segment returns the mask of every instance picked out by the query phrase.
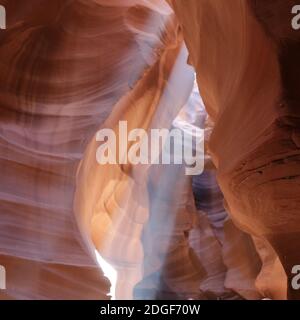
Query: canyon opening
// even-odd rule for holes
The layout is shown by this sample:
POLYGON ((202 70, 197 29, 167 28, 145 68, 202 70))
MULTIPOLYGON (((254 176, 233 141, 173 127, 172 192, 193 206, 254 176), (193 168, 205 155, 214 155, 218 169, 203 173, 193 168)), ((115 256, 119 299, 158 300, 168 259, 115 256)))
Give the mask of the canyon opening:
POLYGON ((135 305, 117 308, 114 302, 103 307, 104 315, 120 310, 131 318, 137 313, 175 315, 191 310, 202 312, 198 301, 217 300, 300 300, 299 272, 300 258, 300 116, 299 59, 300 47, 299 2, 294 0, 78 0, 70 1, 50 0, 2 1, 0 5, 0 160, 1 167, 0 203, 0 300, 126 300, 157 301, 140 309, 135 305), (174 307, 177 303, 160 305, 160 300, 180 301, 185 308, 174 307))

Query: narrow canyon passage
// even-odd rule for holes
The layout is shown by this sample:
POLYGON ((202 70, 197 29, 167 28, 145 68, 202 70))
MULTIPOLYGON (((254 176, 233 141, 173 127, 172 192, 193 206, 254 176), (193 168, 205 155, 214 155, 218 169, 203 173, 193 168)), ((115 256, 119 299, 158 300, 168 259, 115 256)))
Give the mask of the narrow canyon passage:
POLYGON ((300 264, 300 194, 299 71, 300 32, 291 28, 291 9, 297 1, 211 0, 29 0, 25 2, 0 0, 7 13, 6 30, 0 30, 0 155, 1 173, 0 196, 0 265, 5 267, 7 274, 6 290, 0 290, 0 299, 209 299, 300 299, 300 291, 293 289, 293 267, 300 264), (127 158, 133 143, 125 139, 119 128, 122 121, 126 124, 128 133, 140 128, 146 136, 154 129, 200 130, 199 136, 204 149, 198 160, 204 162, 203 173, 187 176, 184 164, 118 163, 101 164, 101 130, 109 130, 116 136, 118 160, 127 158))

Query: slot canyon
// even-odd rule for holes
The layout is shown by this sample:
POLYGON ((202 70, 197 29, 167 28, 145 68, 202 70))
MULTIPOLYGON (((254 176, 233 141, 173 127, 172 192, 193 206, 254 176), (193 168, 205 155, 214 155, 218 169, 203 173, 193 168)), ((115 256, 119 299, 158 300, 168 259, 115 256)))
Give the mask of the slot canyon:
MULTIPOLYGON (((292 28, 292 8, 298 4, 295 0, 129 0, 0 0, 0 5, 6 8, 6 30, 0 30, 0 264, 6 271, 6 290, 0 290, 0 299, 149 300, 289 300, 300 299, 300 292, 293 287, 293 268, 300 263, 300 31, 292 28), (203 145, 203 173, 189 176, 183 164, 137 164, 127 163, 99 164, 96 157, 99 144, 97 133, 102 129, 110 129, 121 140, 118 128, 120 121, 126 121, 128 131, 140 128, 146 133, 156 128, 199 129, 203 145)), ((121 158, 131 147, 127 145, 116 152, 121 158)))

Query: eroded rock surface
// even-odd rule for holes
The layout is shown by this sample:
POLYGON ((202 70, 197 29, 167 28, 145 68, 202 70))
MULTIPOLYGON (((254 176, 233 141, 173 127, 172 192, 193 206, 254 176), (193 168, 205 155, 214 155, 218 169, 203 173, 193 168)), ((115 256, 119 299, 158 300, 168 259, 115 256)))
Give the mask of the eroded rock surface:
POLYGON ((296 1, 208 0, 92 0, 61 1, 31 0, 25 1, 1 0, 8 13, 7 30, 0 32, 0 155, 1 173, 0 196, 0 264, 7 268, 7 291, 0 291, 1 299, 107 299, 110 291, 118 298, 251 299, 266 297, 277 299, 300 297, 290 286, 291 267, 300 263, 298 244, 300 240, 299 190, 299 59, 299 34, 290 28, 290 10, 296 1), (96 134, 100 128, 110 128, 116 131, 119 120, 127 120, 129 128, 169 128, 185 103, 196 104, 200 101, 190 98, 194 81, 194 70, 209 119, 206 123, 209 156, 204 174, 193 181, 184 175, 181 167, 116 165, 100 166, 96 160, 97 147, 96 134), (103 273, 103 258, 118 275, 117 283, 110 283, 103 273))
MULTIPOLYGON (((179 19, 183 26, 185 39, 190 53, 190 61, 197 70, 197 78, 207 110, 215 122, 210 141, 210 151, 218 172, 218 180, 225 197, 230 214, 238 227, 269 242, 279 257, 291 284, 292 266, 299 264, 300 258, 298 249, 300 221, 298 206, 299 202, 299 146, 297 138, 299 133, 299 81, 295 80, 299 77, 299 33, 291 28, 291 10, 296 1, 244 1, 240 0, 228 1, 193 0, 189 1, 173 0, 173 5, 179 19)), ((289 286, 289 297, 294 298, 300 294, 289 286)), ((286 277, 282 277, 283 284, 286 277)))

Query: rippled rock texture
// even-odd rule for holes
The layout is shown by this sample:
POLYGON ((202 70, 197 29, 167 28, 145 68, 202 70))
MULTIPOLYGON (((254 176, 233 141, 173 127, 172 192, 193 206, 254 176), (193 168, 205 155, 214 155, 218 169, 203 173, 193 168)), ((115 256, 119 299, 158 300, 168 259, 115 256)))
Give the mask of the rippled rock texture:
POLYGON ((266 297, 277 299, 298 297, 290 286, 291 265, 300 264, 298 245, 300 240, 299 201, 299 80, 299 34, 290 29, 289 12, 295 1, 209 0, 53 0, 1 1, 7 11, 7 30, 0 30, 0 153, 1 173, 0 196, 0 263, 7 269, 7 290, 0 292, 0 299, 109 299, 109 294, 118 299, 259 299, 266 297), (205 129, 206 157, 204 174, 193 178, 186 176, 181 166, 113 165, 100 166, 96 160, 97 147, 96 134, 101 127, 116 130, 120 120, 127 120, 129 128, 170 128, 178 114, 198 109, 201 120, 197 125, 205 129), (202 98, 193 90, 195 70, 202 98))
MULTIPOLYGON (((299 58, 300 33, 291 28, 291 10, 296 1, 245 1, 241 0, 225 1, 193 0, 189 1, 173 0, 173 4, 178 17, 183 26, 186 43, 190 52, 190 61, 197 70, 197 77, 203 99, 208 112, 215 121, 209 148, 218 172, 218 180, 226 200, 228 211, 238 227, 267 242, 266 249, 270 244, 278 255, 288 277, 291 277, 292 266, 299 264, 300 259, 298 247, 300 230, 299 201, 300 192, 299 181, 299 105, 299 58)), ((269 267, 277 268, 277 275, 284 274, 276 265, 271 251, 270 255, 264 256, 270 262, 269 267)), ((297 298, 299 294, 290 287, 289 298, 297 298)), ((287 286, 283 275, 280 293, 287 286)), ((269 280, 269 284, 277 282, 269 280)), ((270 278, 273 273, 269 271, 270 278)))

